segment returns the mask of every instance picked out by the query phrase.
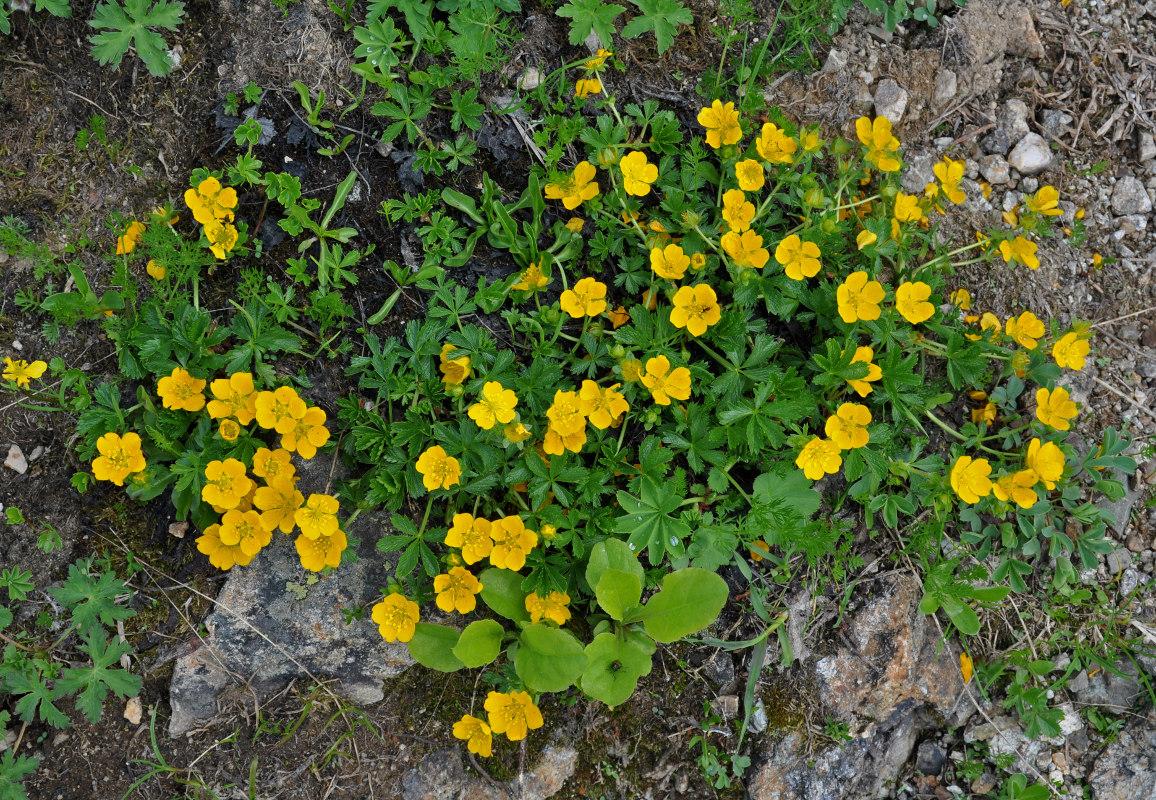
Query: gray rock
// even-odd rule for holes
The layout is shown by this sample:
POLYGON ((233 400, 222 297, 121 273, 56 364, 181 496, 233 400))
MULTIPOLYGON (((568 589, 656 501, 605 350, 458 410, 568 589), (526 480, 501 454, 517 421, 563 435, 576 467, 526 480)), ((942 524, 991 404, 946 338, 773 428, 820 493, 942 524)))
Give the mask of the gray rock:
POLYGON ((870 90, 867 84, 861 80, 855 83, 849 103, 849 108, 854 114, 862 116, 871 113, 874 106, 874 99, 870 90))
POLYGON ((578 755, 574 748, 547 746, 542 753, 542 760, 534 770, 503 784, 466 774, 459 749, 440 750, 427 756, 404 776, 402 782, 402 800, 513 800, 545 800, 560 791, 566 780, 573 775, 577 765, 578 755))
POLYGON ((1137 214, 1148 214, 1152 209, 1152 203, 1147 191, 1142 182, 1133 176, 1123 176, 1118 179, 1112 193, 1111 202, 1112 211, 1117 216, 1123 216, 1137 214))
POLYGON ((1009 165, 1024 175, 1035 175, 1045 171, 1052 163, 1052 154, 1046 141, 1039 135, 1035 133, 1028 133, 1012 150, 1008 157, 1009 165))
POLYGON ((957 76, 955 72, 942 66, 936 73, 932 97, 932 104, 937 108, 943 108, 954 99, 958 90, 957 76))
POLYGON ((1156 159, 1156 139, 1151 132, 1138 130, 1136 134, 1138 158, 1141 163, 1149 162, 1156 159))
POLYGON ((1008 135, 1009 140, 1013 145, 1022 139, 1030 130, 1028 122, 1030 111, 1028 107, 1023 101, 1016 99, 1010 99, 1003 104, 997 114, 997 127, 1008 135))
POLYGON ((1007 132, 998 128, 987 135, 981 138, 979 142, 980 146, 985 152, 1002 156, 1006 156, 1011 147, 1011 141, 1007 132))
POLYGON ((915 769, 925 775, 939 775, 943 768, 946 758, 941 748, 933 741, 924 741, 918 746, 915 763, 915 769))
POLYGON ((1119 589, 1120 593, 1125 597, 1129 595, 1138 588, 1140 579, 1140 574, 1138 570, 1131 568, 1124 570, 1120 580, 1119 589))
POLYGON ((829 52, 821 70, 822 73, 836 73, 842 70, 847 64, 849 60, 849 52, 834 47, 829 52))
POLYGON ((12 443, 9 450, 5 461, 4 466, 22 475, 27 471, 28 467, 27 461, 20 447, 12 443))
POLYGON ((1146 719, 1134 719, 1104 751, 1096 760, 1088 776, 1095 800, 1133 800, 1156 797, 1156 711, 1150 711, 1146 719))
POLYGON ((1137 698, 1143 693, 1143 689, 1136 679, 1137 669, 1132 663, 1120 661, 1115 664, 1116 669, 1125 675, 1125 678, 1103 669, 1088 677, 1086 687, 1076 689, 1070 686, 1078 701, 1083 704, 1105 706, 1118 711, 1129 709, 1137 698))
POLYGON ((768 718, 766 713, 764 701, 760 698, 756 698, 748 725, 750 732, 754 734, 762 733, 768 726, 768 718))
POLYGON ((517 84, 518 88, 524 91, 529 91, 537 88, 541 85, 543 78, 543 71, 537 67, 528 67, 519 78, 517 84))
POLYGON ((1109 574, 1113 577, 1120 574, 1124 569, 1131 565, 1132 560, 1130 551, 1125 548, 1119 548, 1107 554, 1105 562, 1109 574))
POLYGON ((1032 59, 1044 58, 1045 50, 1034 24, 1034 19, 1027 9, 1011 10, 1017 7, 1013 4, 1009 4, 1007 51, 1008 54, 1032 59))
POLYGON ((906 193, 922 195, 927 184, 935 181, 933 166, 937 159, 931 153, 924 151, 915 151, 905 154, 907 165, 901 179, 901 187, 906 193))
POLYGON ((990 154, 980 158, 979 163, 980 172, 988 182, 994 185, 1006 185, 1010 179, 1010 169, 1008 163, 1003 156, 996 154, 990 154))
POLYGON ((879 82, 874 95, 875 112, 877 116, 882 116, 888 119, 892 125, 897 125, 901 121, 909 100, 908 92, 900 86, 891 78, 885 78, 879 82))
POLYGON ((1067 132, 1068 128, 1074 120, 1072 116, 1064 112, 1057 109, 1045 109, 1041 115, 1041 127, 1055 138, 1058 138, 1067 132))
POLYGON ((719 686, 724 686, 734 681, 736 675, 733 658, 729 652, 719 651, 704 664, 704 673, 711 682, 719 686))
POLYGON ((1042 739, 1031 740, 1027 737, 1016 720, 1008 716, 997 715, 993 717, 991 722, 984 722, 967 729, 964 734, 964 740, 969 743, 978 741, 987 742, 990 754, 994 757, 1006 755, 1015 757, 1014 771, 1028 773, 1036 769, 1036 760, 1049 745, 1042 739))

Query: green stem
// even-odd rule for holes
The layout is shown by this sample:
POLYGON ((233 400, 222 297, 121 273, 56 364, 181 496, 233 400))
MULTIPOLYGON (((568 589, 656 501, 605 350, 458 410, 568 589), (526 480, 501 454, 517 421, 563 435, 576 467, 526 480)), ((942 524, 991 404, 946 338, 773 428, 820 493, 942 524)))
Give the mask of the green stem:
POLYGON ((429 518, 433 500, 432 495, 427 497, 427 503, 418 533, 419 538, 424 534, 429 518))
MULTIPOLYGON (((934 423, 950 435, 960 441, 965 442, 970 441, 967 437, 949 425, 929 410, 925 410, 925 415, 934 423)), ((980 450, 1002 458, 1005 454, 975 442, 975 447, 980 450)))

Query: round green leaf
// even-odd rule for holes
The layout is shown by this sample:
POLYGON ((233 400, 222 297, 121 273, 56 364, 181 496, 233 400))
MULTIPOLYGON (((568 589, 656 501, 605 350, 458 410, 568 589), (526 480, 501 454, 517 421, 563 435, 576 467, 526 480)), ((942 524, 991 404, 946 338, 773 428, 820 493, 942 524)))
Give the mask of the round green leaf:
POLYGON ((418 622, 416 627, 414 636, 408 644, 409 653, 419 663, 429 668, 444 672, 454 672, 466 666, 454 655, 453 650, 459 639, 459 631, 448 626, 418 622))
POLYGON ((580 681, 580 686, 585 693, 611 707, 619 706, 632 695, 640 678, 650 672, 652 667, 652 655, 656 645, 643 635, 628 636, 620 643, 615 633, 604 633, 597 636, 586 649, 587 665, 580 681))
POLYGON ((482 666, 495 660, 500 652, 504 629, 501 624, 493 620, 478 620, 467 626, 462 632, 452 652, 466 667, 473 668, 482 666))
POLYGON ((692 567, 669 573, 664 580, 663 588, 649 600, 640 616, 643 620, 646 633, 659 642, 670 643, 703 629, 715 621, 728 597, 727 583, 715 573, 692 567))
POLYGON ((606 539, 592 547, 585 575, 591 588, 597 587, 603 573, 608 569, 616 569, 636 575, 641 584, 644 580, 644 573, 638 558, 625 542, 615 539, 606 539))
POLYGON ((491 567, 482 571, 478 576, 483 586, 480 596, 485 604, 496 613, 515 622, 530 621, 530 616, 525 607, 525 598, 527 594, 521 588, 523 577, 516 572, 491 567))
POLYGON ((637 605, 641 598, 642 584, 640 578, 635 574, 612 568, 603 571, 595 590, 597 601, 604 611, 616 620, 621 620, 626 610, 632 606, 637 605))
POLYGON ((517 651, 514 657, 515 671, 529 689, 539 692, 560 692, 574 684, 586 666, 586 656, 580 642, 569 632, 541 624, 529 625, 522 630, 517 651))

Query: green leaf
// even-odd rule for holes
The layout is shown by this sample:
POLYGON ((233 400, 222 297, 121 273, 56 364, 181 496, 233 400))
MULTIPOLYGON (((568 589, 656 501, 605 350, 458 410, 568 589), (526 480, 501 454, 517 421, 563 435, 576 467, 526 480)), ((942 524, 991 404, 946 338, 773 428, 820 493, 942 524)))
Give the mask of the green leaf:
POLYGON ((21 785, 24 777, 35 771, 39 764, 39 759, 21 756, 16 757, 9 748, 0 757, 0 800, 27 800, 27 796, 21 785))
POLYGON ((73 619, 82 636, 94 630, 99 630, 101 624, 114 626, 117 620, 126 620, 136 615, 132 610, 115 604, 117 596, 128 591, 127 586, 112 573, 101 573, 96 580, 88 573, 92 560, 82 561, 70 565, 68 578, 62 586, 48 589, 49 593, 59 601, 72 609, 73 619))
POLYGON ((965 635, 976 635, 980 629, 980 621, 974 610, 964 602, 955 597, 945 596, 940 598, 943 609, 955 626, 965 635))
POLYGON ((419 663, 429 668, 443 672, 452 672, 462 669, 465 665, 453 652, 460 636, 457 630, 448 626, 420 622, 416 624, 414 636, 408 644, 409 653, 419 663))
POLYGON ((654 642, 641 633, 628 631, 621 642, 615 634, 610 632, 599 634, 585 649, 587 664, 580 680, 580 686, 585 693, 611 707, 621 705, 632 695, 640 678, 648 674, 652 668, 652 656, 656 648, 654 642))
POLYGON ((28 593, 33 590, 34 585, 31 581, 32 572, 23 570, 19 567, 12 567, 0 573, 0 585, 7 586, 9 596, 12 601, 21 601, 25 599, 28 593))
POLYGON ((689 526, 679 518, 670 515, 681 506, 682 497, 671 480, 661 484, 648 479, 642 479, 640 494, 637 498, 625 491, 617 491, 617 498, 621 507, 626 513, 616 519, 616 531, 629 534, 629 543, 638 553, 646 547, 650 563, 655 567, 661 563, 665 552, 670 551, 673 557, 682 557, 684 549, 682 542, 691 532, 689 526))
POLYGON ((79 692, 75 706, 86 715, 91 723, 95 723, 100 719, 103 702, 110 689, 119 697, 126 698, 138 694, 142 684, 141 678, 124 670, 110 667, 118 662, 121 656, 132 651, 129 645, 90 634, 86 641, 86 649, 94 660, 91 666, 79 668, 66 668, 55 685, 58 693, 79 692))
POLYGON ((119 66, 130 46, 135 47, 138 55, 145 63, 151 74, 158 77, 166 75, 174 68, 163 36, 148 29, 152 27, 175 30, 183 17, 184 3, 159 0, 150 9, 148 0, 127 0, 123 7, 115 0, 111 0, 97 7, 89 24, 96 29, 109 29, 104 32, 88 37, 93 45, 93 57, 102 65, 119 66))
POLYGON ((500 652, 502 638, 505 632, 501 624, 493 620, 478 620, 467 626, 462 632, 452 652, 467 668, 479 667, 494 661, 500 652))
POLYGON ((625 543, 616 539, 607 539, 594 545, 591 550, 585 574, 586 580, 592 588, 597 586, 603 573, 609 569, 621 570, 637 576, 641 582, 644 578, 644 571, 634 551, 625 543))
POLYGON ((581 45, 593 30, 598 36, 603 47, 610 47, 614 31, 613 21, 627 8, 616 4, 603 4, 601 0, 572 0, 569 4, 557 10, 557 15, 571 19, 569 43, 573 45, 581 45))
POLYGON ((521 589, 522 576, 512 571, 490 567, 482 571, 478 576, 483 586, 480 596, 484 603, 494 612, 515 622, 529 621, 530 616, 525 607, 526 592, 521 589))
POLYGON ((641 616, 647 633, 658 642, 671 643, 711 625, 717 618, 728 597, 727 583, 717 574, 701 569, 691 567, 673 572, 667 575, 663 582, 663 588, 648 601, 641 616))
POLYGON ((586 656, 581 644, 570 632, 542 624, 528 625, 522 630, 514 660, 515 671, 528 688, 537 692, 560 692, 573 685, 586 668, 586 656))
POLYGON ((653 30, 656 36, 658 53, 664 53, 671 45, 679 24, 690 25, 694 23, 691 11, 676 0, 630 0, 642 13, 630 21, 622 30, 622 37, 627 38, 634 38, 647 31, 653 30))
POLYGON ((0 632, 2 632, 6 627, 12 623, 13 619, 12 613, 5 606, 0 606, 0 632))
POLYGON ((604 611, 616 620, 622 620, 627 609, 638 604, 641 598, 642 584, 641 579, 636 574, 616 569, 607 569, 602 575, 595 589, 597 601, 604 611))

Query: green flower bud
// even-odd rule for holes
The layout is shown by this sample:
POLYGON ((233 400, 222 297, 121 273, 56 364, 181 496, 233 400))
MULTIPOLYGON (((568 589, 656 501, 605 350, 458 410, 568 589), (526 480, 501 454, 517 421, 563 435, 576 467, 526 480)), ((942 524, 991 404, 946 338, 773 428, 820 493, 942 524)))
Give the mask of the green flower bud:
POLYGON ((616 344, 611 347, 609 352, 612 358, 619 360, 625 357, 626 351, 623 345, 619 344, 616 344))

